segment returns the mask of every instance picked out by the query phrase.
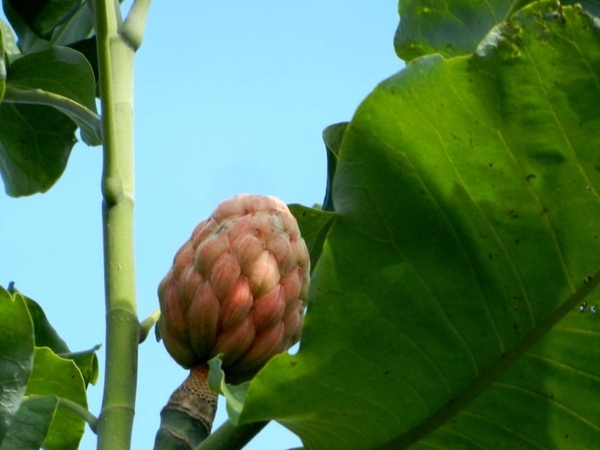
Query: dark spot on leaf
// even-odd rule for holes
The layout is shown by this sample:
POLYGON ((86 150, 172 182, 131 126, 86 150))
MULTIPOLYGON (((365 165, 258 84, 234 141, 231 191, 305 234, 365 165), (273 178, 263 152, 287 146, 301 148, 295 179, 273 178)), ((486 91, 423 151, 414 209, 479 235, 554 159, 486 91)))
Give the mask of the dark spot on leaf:
POLYGON ((565 163, 566 159, 564 155, 557 151, 551 151, 545 150, 547 151, 538 151, 531 156, 536 160, 544 164, 549 165, 556 165, 565 163))
POLYGON ((488 164, 490 168, 492 168, 494 164, 493 162, 492 162, 488 164))
POLYGON ((513 210, 509 210, 507 214, 510 218, 515 219, 520 218, 520 216, 517 212, 513 210))
POLYGON ((520 239, 516 239, 514 243, 517 244, 521 243, 520 242, 520 239))
POLYGON ((293 367, 297 365, 297 362, 296 361, 292 361, 291 363, 290 361, 290 366, 293 367))
POLYGON ((537 177, 533 174, 529 174, 526 176, 526 180, 529 181, 536 178, 537 177))

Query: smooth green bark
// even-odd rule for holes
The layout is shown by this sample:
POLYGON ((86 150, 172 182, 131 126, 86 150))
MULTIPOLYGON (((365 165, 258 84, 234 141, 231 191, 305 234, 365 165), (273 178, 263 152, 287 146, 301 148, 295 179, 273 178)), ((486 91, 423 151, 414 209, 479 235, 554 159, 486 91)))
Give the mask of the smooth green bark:
POLYGON ((136 394, 138 346, 140 329, 136 308, 133 237, 134 177, 133 118, 133 66, 135 50, 122 38, 121 31, 123 25, 118 2, 110 0, 96 0, 94 5, 102 106, 104 153, 102 181, 103 207, 107 336, 106 341, 106 374, 102 409, 98 422, 98 449, 130 449, 136 394))

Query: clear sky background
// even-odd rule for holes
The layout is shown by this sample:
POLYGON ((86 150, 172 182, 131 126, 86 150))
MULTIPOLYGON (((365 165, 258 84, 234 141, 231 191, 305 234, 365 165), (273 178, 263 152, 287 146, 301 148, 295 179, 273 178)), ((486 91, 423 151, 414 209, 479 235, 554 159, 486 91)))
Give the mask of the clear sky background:
MULTIPOLYGON (((330 124, 350 120, 358 105, 378 83, 403 68, 393 49, 393 36, 398 23, 397 0, 291 0, 211 1, 153 1, 147 24, 146 37, 136 58, 135 97, 136 183, 135 235, 138 306, 141 320, 158 307, 156 287, 169 268, 176 250, 188 239, 195 225, 208 216, 221 200, 242 192, 277 196, 288 203, 314 204, 323 201, 326 179, 326 156, 320 133, 330 124)), ((100 182, 102 149, 76 145, 64 175, 48 193, 16 200, 0 194, 0 285, 15 281, 17 289, 41 303, 54 327, 73 350, 84 350, 104 342, 104 308, 100 182)), ((132 449, 152 449, 160 411, 171 393, 187 376, 152 336, 140 348, 138 397, 132 449)), ((301 445, 298 439, 282 427, 272 423, 246 448, 252 450, 281 450, 301 445)), ((101 405, 104 350, 100 349, 101 380, 89 389, 90 410, 97 415, 101 405)), ((95 437, 87 428, 81 449, 95 449, 95 437)), ((214 428, 227 418, 221 401, 214 428)))

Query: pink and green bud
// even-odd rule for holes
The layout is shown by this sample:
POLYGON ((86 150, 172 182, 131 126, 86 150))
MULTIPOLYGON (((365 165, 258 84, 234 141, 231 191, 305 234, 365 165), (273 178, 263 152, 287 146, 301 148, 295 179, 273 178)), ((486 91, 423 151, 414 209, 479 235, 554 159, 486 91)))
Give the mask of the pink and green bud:
POLYGON ((251 195, 239 195, 221 203, 210 217, 196 227, 191 237, 176 254, 172 267, 160 284, 158 291, 162 315, 158 324, 167 350, 180 365, 191 368, 204 363, 218 354, 223 354, 223 369, 237 381, 252 377, 273 355, 285 351, 299 340, 309 280, 310 264, 309 255, 295 219, 285 204, 276 198, 251 195))

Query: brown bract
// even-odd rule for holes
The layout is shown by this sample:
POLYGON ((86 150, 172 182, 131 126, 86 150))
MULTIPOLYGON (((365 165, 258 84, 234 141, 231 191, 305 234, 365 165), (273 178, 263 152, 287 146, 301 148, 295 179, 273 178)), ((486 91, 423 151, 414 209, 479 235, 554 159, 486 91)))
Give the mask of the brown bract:
POLYGON ((309 254, 295 219, 283 202, 273 197, 250 195, 239 195, 221 203, 210 217, 196 227, 191 237, 175 255, 173 266, 159 285, 158 291, 161 310, 161 316, 158 325, 167 350, 180 365, 189 369, 219 354, 223 355, 223 367, 227 375, 238 381, 252 377, 274 354, 283 352, 299 340, 306 295, 308 289, 310 266, 309 254))

